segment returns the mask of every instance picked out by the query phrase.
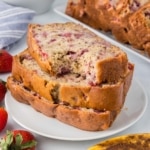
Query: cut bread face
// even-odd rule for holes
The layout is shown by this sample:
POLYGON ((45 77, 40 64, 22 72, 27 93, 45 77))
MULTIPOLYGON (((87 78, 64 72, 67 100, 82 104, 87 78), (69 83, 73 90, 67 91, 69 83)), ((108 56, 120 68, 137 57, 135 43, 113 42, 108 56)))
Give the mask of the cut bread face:
POLYGON ((47 72, 51 75, 59 77, 59 76, 63 76, 67 74, 75 74, 81 78, 86 79, 86 81, 94 85, 105 83, 114 83, 118 82, 121 77, 125 77, 127 73, 128 63, 128 59, 126 53, 119 48, 113 45, 101 38, 96 35, 87 29, 78 24, 68 22, 66 23, 56 23, 43 25, 35 24, 30 24, 28 31, 28 41, 29 51, 32 56, 37 62, 42 69, 47 72))
POLYGON ((63 76, 60 76, 59 78, 55 76, 51 76, 40 68, 36 61, 32 58, 28 50, 25 50, 14 57, 12 70, 12 74, 15 79, 23 83, 24 87, 28 88, 36 92, 43 97, 50 101, 54 101, 55 103, 59 103, 67 105, 73 107, 80 107, 91 108, 93 109, 102 111, 107 110, 114 111, 118 110, 120 111, 123 106, 127 93, 131 84, 134 69, 134 65, 130 63, 128 65, 128 69, 127 73, 125 77, 120 79, 117 83, 109 84, 107 83, 101 84, 94 86, 88 83, 88 81, 80 76, 78 76, 75 74, 67 74, 63 76))
POLYGON ((36 111, 40 112, 49 117, 53 117, 57 119, 62 122, 75 127, 82 130, 91 131, 96 131, 105 130, 109 128, 112 125, 120 111, 116 110, 112 111, 104 110, 106 111, 98 111, 93 109, 89 109, 82 107, 73 107, 63 104, 55 103, 55 101, 50 101, 41 96, 36 92, 28 88, 26 88, 22 82, 18 81, 12 76, 9 76, 7 80, 7 86, 15 100, 19 101, 19 102, 31 105, 36 111))

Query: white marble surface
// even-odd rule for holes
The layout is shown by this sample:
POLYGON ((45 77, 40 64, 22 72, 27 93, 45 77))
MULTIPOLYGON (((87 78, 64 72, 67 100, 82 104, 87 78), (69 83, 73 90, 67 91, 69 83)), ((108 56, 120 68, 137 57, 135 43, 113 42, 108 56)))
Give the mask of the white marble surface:
MULTIPOLYGON (((135 68, 134 77, 135 78, 141 83, 148 97, 148 105, 146 110, 142 118, 132 126, 125 130, 116 134, 111 136, 111 137, 119 135, 127 134, 132 133, 146 132, 150 132, 150 118, 149 120, 150 112, 150 106, 149 102, 150 98, 150 62, 147 61, 132 53, 128 51, 127 53, 130 61, 134 63, 135 64, 135 68)), ((72 141, 67 141, 52 139, 43 137, 35 134, 36 137, 38 141, 38 145, 37 150, 49 150, 47 149, 56 150, 85 150, 90 146, 106 138, 93 140, 85 141, 80 141, 76 142, 72 141)), ((68 21, 68 20, 57 14, 53 11, 53 8, 60 4, 65 4, 66 0, 55 0, 55 1, 49 12, 46 13, 35 17, 33 21, 33 22, 38 23, 42 23, 42 24, 54 22, 64 22, 68 21)), ((21 51, 22 51, 27 47, 26 42, 26 37, 23 37, 10 51, 11 54, 14 55, 21 51)), ((15 129, 22 129, 22 127, 17 124, 11 117, 11 115, 9 112, 9 117, 7 125, 3 132, 0 133, 0 137, 2 137, 5 131, 5 130, 10 129, 8 130, 15 129)), ((6 80, 9 74, 0 74, 0 78, 4 80, 6 80)), ((137 108, 132 108, 135 109, 137 108)))

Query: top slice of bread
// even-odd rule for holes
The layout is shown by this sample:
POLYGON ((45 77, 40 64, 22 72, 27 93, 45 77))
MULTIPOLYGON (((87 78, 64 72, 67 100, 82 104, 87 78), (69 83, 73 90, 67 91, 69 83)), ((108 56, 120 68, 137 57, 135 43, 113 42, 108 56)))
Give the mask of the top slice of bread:
POLYGON ((55 23, 43 25, 35 24, 30 24, 29 26, 27 39, 30 53, 32 56, 43 70, 55 76, 62 76, 69 73, 74 73, 86 79, 90 84, 94 85, 102 83, 116 83, 121 77, 125 77, 127 73, 128 59, 126 53, 119 48, 111 44, 98 36, 87 29, 78 24, 68 22, 66 23, 55 23))

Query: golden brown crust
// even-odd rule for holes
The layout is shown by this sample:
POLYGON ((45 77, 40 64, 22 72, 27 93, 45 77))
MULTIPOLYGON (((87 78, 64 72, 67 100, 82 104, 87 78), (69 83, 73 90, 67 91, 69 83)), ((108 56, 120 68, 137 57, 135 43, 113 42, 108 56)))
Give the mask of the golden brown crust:
POLYGON ((118 83, 114 84, 103 84, 98 86, 84 85, 72 85, 69 83, 60 83, 59 81, 50 79, 51 80, 47 80, 37 73, 37 71, 33 69, 33 70, 26 67, 21 63, 21 58, 24 57, 30 54, 26 51, 25 51, 15 56, 14 57, 14 58, 12 70, 12 75, 19 81, 23 82, 24 86, 29 88, 35 91, 45 98, 51 101, 53 101, 53 100, 68 104, 71 106, 79 106, 83 107, 96 109, 101 110, 120 110, 123 106, 126 95, 131 84, 133 73, 134 67, 131 63, 127 74, 125 78, 121 79, 118 83), (55 93, 52 92, 55 91, 55 93))
POLYGON ((44 98, 35 92, 31 90, 24 87, 22 83, 18 81, 11 76, 7 78, 7 86, 13 97, 18 101, 22 103, 28 104, 32 106, 35 110, 40 112, 47 116, 56 118, 56 119, 60 120, 60 121, 75 127, 83 130, 94 131, 105 130, 109 128, 112 124, 119 113, 121 111, 111 111, 97 112, 93 110, 92 111, 81 107, 75 108, 72 107, 59 104, 55 104, 55 103, 48 100, 44 98))
POLYGON ((91 113, 90 111, 84 111, 76 109, 70 109, 69 107, 65 107, 65 109, 63 105, 62 106, 58 108, 56 112, 57 112, 57 119, 65 123, 68 123, 73 126, 80 126, 80 129, 85 130, 85 129, 91 131, 105 130, 112 125, 115 119, 119 113, 121 111, 112 111, 98 112, 100 113, 96 112, 91 113))
POLYGON ((125 55, 120 55, 118 56, 113 58, 109 58, 104 60, 98 61, 96 66, 97 70, 97 81, 101 81, 97 83, 101 83, 105 82, 108 83, 108 84, 112 82, 112 83, 116 83, 118 82, 120 78, 124 78, 127 74, 128 70, 128 61, 125 55), (118 71, 113 71, 116 69, 118 71), (100 79, 102 80, 99 80, 100 79))
POLYGON ((55 117, 55 111, 54 111, 58 105, 59 104, 54 104, 54 102, 53 101, 49 101, 42 97, 37 93, 33 91, 28 88, 24 87, 22 83, 18 81, 11 76, 9 78, 8 76, 7 83, 7 87, 11 93, 14 98, 18 101, 22 103, 28 104, 30 105, 36 110, 43 113, 44 114, 50 117, 55 117))
POLYGON ((30 53, 41 67, 44 71, 49 72, 51 74, 53 74, 53 70, 52 70, 50 62, 46 61, 43 60, 39 58, 41 56, 39 56, 40 54, 35 51, 40 51, 41 48, 40 47, 37 43, 37 42, 34 37, 33 32, 32 30, 38 26, 41 26, 38 24, 29 24, 28 28, 27 37, 27 43, 29 48, 28 48, 30 53))

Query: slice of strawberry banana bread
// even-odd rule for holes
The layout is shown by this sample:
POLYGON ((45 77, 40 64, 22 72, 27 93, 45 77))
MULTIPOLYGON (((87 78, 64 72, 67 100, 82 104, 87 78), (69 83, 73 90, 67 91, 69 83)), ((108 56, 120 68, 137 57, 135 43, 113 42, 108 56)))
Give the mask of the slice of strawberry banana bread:
POLYGON ((91 81, 94 85, 102 83, 114 83, 119 82, 120 78, 124 78, 127 74, 128 69, 128 59, 126 53, 119 48, 111 44, 85 28, 78 24, 68 22, 66 23, 56 23, 44 25, 34 24, 30 24, 28 32, 28 41, 29 51, 32 56, 38 63, 43 70, 57 77, 66 75, 67 74, 75 74, 81 78, 83 78, 90 83, 91 81))
POLYGON ((150 2, 146 4, 135 12, 129 19, 129 27, 130 29, 128 35, 129 33, 129 41, 133 46, 134 47, 140 49, 145 50, 145 51, 148 55, 149 57, 150 55, 150 2))
POLYGON ((96 84, 91 82, 86 78, 77 73, 71 73, 63 75, 64 76, 59 75, 59 77, 55 76, 51 76, 40 68, 37 63, 31 56, 28 50, 26 50, 15 56, 14 57, 12 71, 12 76, 17 80, 23 83, 24 87, 28 88, 36 92, 43 97, 50 101, 54 101, 55 103, 59 103, 71 106, 72 107, 81 107, 90 108, 102 111, 105 110, 111 110, 109 111, 117 110, 121 110, 121 109, 123 105, 129 88, 131 84, 134 67, 135 66, 129 63, 128 62, 128 67, 127 72, 125 77, 120 78, 118 82, 116 83, 106 83, 96 84))
MULTIPOLYGON (((149 0, 129 0, 131 1, 126 0, 126 7, 123 8, 112 17, 114 18, 111 18, 111 27, 112 33, 118 41, 120 41, 125 43, 129 43, 133 46, 131 41, 130 43, 130 37, 129 33, 131 29, 132 30, 129 26, 129 21, 130 17, 131 17, 141 8, 148 3, 149 3, 149 0)), ((136 32, 138 31, 139 33, 139 30, 136 30, 136 32)), ((145 26, 140 27, 142 28, 145 26)), ((138 41, 135 42, 138 43, 138 41)), ((135 39, 136 41, 136 36, 135 39)))
POLYGON ((36 92, 28 88, 26 88, 22 82, 16 80, 14 77, 10 76, 7 80, 7 86, 10 91, 12 96, 19 102, 31 105, 36 111, 40 112, 49 117, 53 117, 59 120, 60 121, 72 126, 73 126, 82 130, 92 131, 96 131, 105 130, 109 128, 112 125, 120 111, 115 110, 113 111, 105 110, 101 111, 95 110, 90 108, 90 109, 82 107, 72 107, 65 104, 54 103, 56 102, 54 101, 50 101, 46 99, 40 95, 36 92))

